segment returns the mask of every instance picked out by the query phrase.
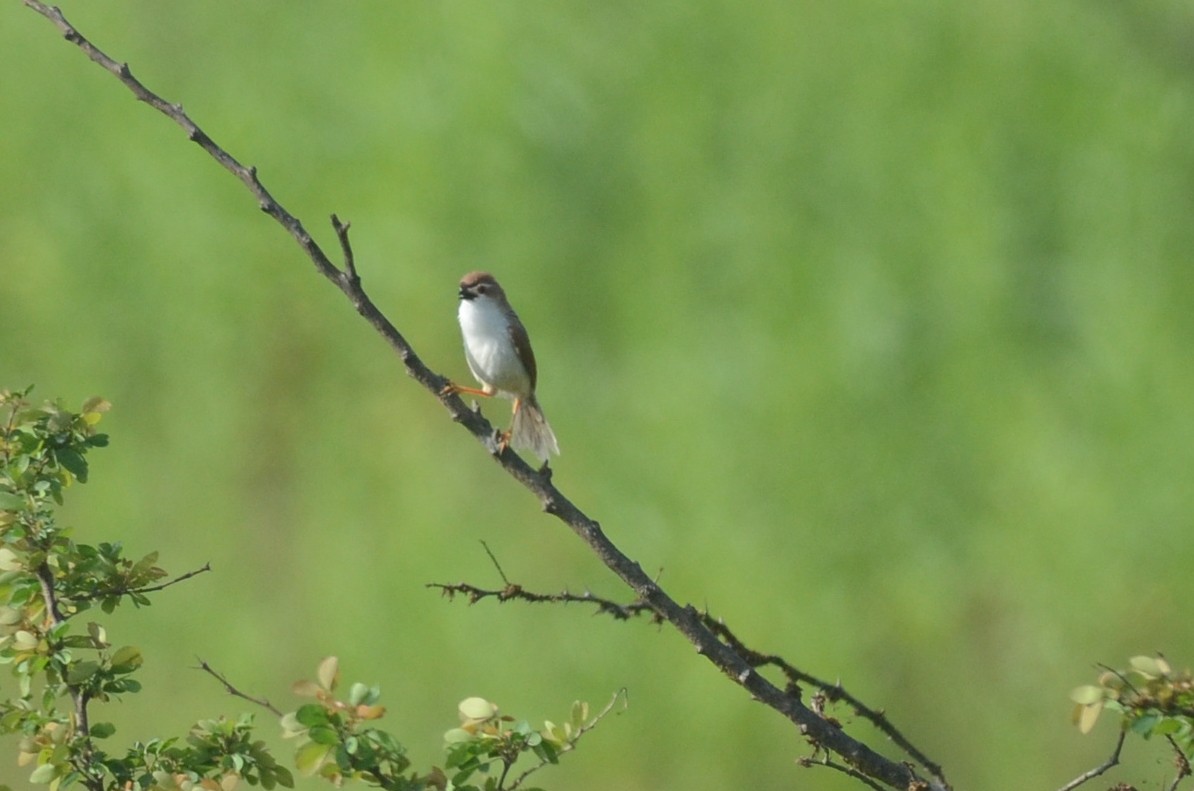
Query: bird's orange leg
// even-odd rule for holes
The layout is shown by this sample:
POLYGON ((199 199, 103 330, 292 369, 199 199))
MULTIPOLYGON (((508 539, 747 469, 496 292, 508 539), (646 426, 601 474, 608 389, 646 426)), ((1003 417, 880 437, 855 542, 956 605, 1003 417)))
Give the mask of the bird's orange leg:
MULTIPOLYGON (((467 394, 485 397, 492 397, 496 395, 496 390, 472 388, 450 382, 440 391, 440 395, 467 394)), ((512 433, 512 429, 502 432, 498 432, 498 453, 502 452, 508 447, 512 433)), ((514 407, 514 415, 518 411, 521 401, 515 398, 514 407)))
POLYGON ((440 392, 441 395, 460 394, 467 394, 485 397, 493 397, 496 391, 488 391, 484 389, 472 388, 449 382, 440 392))
POLYGON ((522 399, 516 397, 513 402, 511 429, 501 433, 499 444, 499 449, 504 450, 509 444, 512 437, 513 423, 522 405, 522 399))

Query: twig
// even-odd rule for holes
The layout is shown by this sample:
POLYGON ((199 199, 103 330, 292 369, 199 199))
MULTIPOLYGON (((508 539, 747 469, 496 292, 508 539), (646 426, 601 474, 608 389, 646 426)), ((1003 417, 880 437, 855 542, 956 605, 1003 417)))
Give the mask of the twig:
POLYGON ((499 575, 508 588, 511 584, 496 557, 488 545, 486 541, 482 540, 481 544, 497 571, 499 575))
POLYGON ((1059 788, 1058 791, 1071 791, 1086 782, 1105 773, 1119 763, 1121 751, 1126 735, 1126 731, 1121 731, 1113 751, 1109 758, 1102 764, 1085 772, 1059 788))
POLYGON ((263 698, 258 698, 244 693, 231 684, 225 676, 214 669, 203 659, 196 657, 199 664, 197 669, 207 673, 216 679, 230 695, 237 697, 262 707, 279 717, 283 715, 282 711, 263 698))
POLYGON ((1165 738, 1173 749, 1175 754, 1174 762, 1177 769, 1177 773, 1167 791, 1175 791, 1182 780, 1186 777, 1192 774, 1191 764, 1189 760, 1174 738, 1170 735, 1166 734, 1165 738))
MULTIPOLYGON (((336 286, 400 357, 408 374, 438 398, 455 420, 463 425, 504 469, 536 497, 544 511, 564 522, 640 599, 676 628, 698 652, 757 701, 762 702, 794 723, 801 732, 836 754, 861 773, 895 788, 904 789, 920 779, 912 769, 885 757, 831 725, 754 670, 742 656, 721 641, 705 625, 696 609, 679 605, 631 559, 606 537, 598 522, 581 511, 553 484, 550 470, 536 471, 513 452, 494 441, 495 429, 480 413, 469 410, 459 395, 442 393, 449 380, 431 371, 415 353, 414 349, 366 295, 353 268, 340 271, 330 260, 297 219, 274 199, 259 179, 255 168, 245 167, 204 133, 179 105, 167 102, 136 79, 126 64, 119 64, 92 44, 54 8, 36 0, 23 0, 24 4, 48 19, 68 40, 127 87, 136 97, 176 122, 192 140, 245 185, 263 211, 275 219, 299 245, 321 274, 336 286)), ((332 220, 343 249, 347 246, 347 226, 336 219, 332 220)))
POLYGON ((882 791, 882 787, 874 781, 850 767, 843 765, 831 760, 827 754, 821 759, 810 757, 802 758, 798 760, 799 765, 806 768, 820 766, 834 770, 845 774, 877 791, 882 791))
POLYGON ((467 597, 470 604, 489 598, 496 598, 501 602, 516 600, 532 603, 570 603, 591 604, 597 606, 596 614, 608 614, 618 620, 627 620, 638 615, 649 614, 653 623, 662 623, 662 617, 649 605, 641 601, 622 604, 603 597, 596 596, 587 591, 583 594, 575 594, 566 590, 556 594, 543 594, 525 590, 521 585, 511 583, 501 590, 485 589, 466 583, 449 584, 439 583, 428 583, 426 587, 440 590, 443 595, 450 599, 459 594, 467 597))
MULTIPOLYGON (((628 707, 628 692, 626 688, 622 688, 615 693, 605 707, 591 720, 580 727, 559 751, 561 754, 573 750, 580 738, 598 725, 614 708, 620 697, 623 702, 622 711, 628 707)), ((541 760, 539 764, 529 768, 517 777, 509 787, 509 791, 516 789, 532 774, 550 763, 546 760, 541 760)), ((502 787, 499 782, 498 788, 502 787)))
POLYGON ((150 593, 159 591, 190 579, 211 570, 210 561, 201 567, 185 573, 163 583, 137 588, 124 588, 120 587, 91 592, 72 597, 72 601, 89 601, 108 597, 150 593))
MULTIPOLYGON (((722 620, 714 618, 706 612, 703 617, 707 627, 722 638, 756 667, 770 665, 779 669, 789 681, 790 687, 797 687, 801 682, 822 689, 830 702, 843 701, 886 736, 910 757, 924 767, 942 787, 948 787, 942 768, 911 743, 890 721, 882 710, 872 709, 843 688, 840 683, 829 683, 794 667, 781 656, 758 652, 745 645, 722 620)), ((793 694, 798 694, 798 689, 792 689, 793 694)))
POLYGON ((350 280, 359 288, 360 279, 355 267, 355 260, 348 233, 351 223, 341 221, 336 214, 331 214, 331 222, 340 242, 344 265, 344 270, 350 280))

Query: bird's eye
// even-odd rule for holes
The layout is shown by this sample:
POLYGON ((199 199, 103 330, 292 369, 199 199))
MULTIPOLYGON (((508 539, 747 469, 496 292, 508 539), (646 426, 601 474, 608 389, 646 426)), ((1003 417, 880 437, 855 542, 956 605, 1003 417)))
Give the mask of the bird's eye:
POLYGON ((476 288, 477 292, 481 294, 486 294, 489 290, 488 284, 479 284, 476 288))

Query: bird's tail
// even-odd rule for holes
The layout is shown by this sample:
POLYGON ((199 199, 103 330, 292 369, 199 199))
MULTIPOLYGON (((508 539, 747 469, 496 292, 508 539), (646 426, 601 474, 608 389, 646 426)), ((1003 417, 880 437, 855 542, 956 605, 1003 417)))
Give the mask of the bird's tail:
POLYGON ((560 451, 556 437, 533 395, 522 400, 513 418, 511 429, 511 446, 516 450, 528 450, 545 463, 551 454, 559 455, 560 451))

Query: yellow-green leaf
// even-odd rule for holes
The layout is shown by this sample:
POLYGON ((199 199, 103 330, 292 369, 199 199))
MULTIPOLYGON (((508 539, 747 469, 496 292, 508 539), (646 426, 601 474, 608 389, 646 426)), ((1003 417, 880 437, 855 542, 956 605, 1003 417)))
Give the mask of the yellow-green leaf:
POLYGON ((1070 694, 1070 699, 1074 702, 1084 706, 1093 704, 1102 700, 1104 696, 1103 689, 1097 686, 1091 685, 1086 685, 1074 689, 1070 694))
POLYGON ((484 721, 496 716, 499 710, 495 704, 481 697, 469 697, 459 703, 458 708, 459 715, 463 721, 484 721))
POLYGON ((143 661, 143 657, 139 649, 134 646, 123 646, 114 653, 111 658, 111 666, 113 671, 117 673, 129 673, 141 666, 143 661))
POLYGON ((1143 675, 1150 677, 1159 677, 1165 674, 1156 658, 1144 655, 1132 657, 1129 662, 1132 669, 1143 675))
POLYGON ((1092 730, 1104 705, 1101 702, 1086 706, 1078 706, 1074 716, 1078 727, 1081 733, 1086 734, 1092 730))
POLYGON ((296 751, 295 765, 301 774, 308 776, 315 774, 326 761, 333 748, 329 745, 325 745, 312 742, 308 742, 296 751))
POLYGON ((444 742, 451 744, 468 741, 474 738, 472 734, 462 728, 454 728, 444 733, 444 742))
POLYGON ((13 635, 14 647, 22 651, 31 651, 37 647, 39 639, 35 634, 26 630, 19 630, 13 635))
POLYGON ((337 685, 339 680, 339 675, 338 658, 334 656, 329 656, 320 663, 317 674, 318 681, 325 690, 333 691, 337 685))
POLYGON ((33 784, 48 784, 54 779, 57 773, 57 767, 52 764, 43 764, 35 769, 29 776, 29 782, 33 784))
POLYGON ((0 548, 0 571, 17 571, 22 569, 23 565, 15 552, 7 548, 0 548))

